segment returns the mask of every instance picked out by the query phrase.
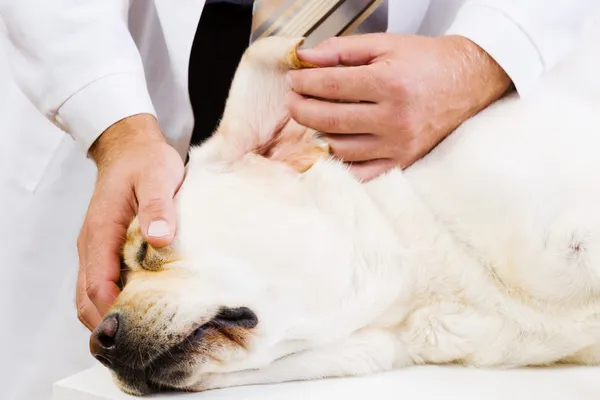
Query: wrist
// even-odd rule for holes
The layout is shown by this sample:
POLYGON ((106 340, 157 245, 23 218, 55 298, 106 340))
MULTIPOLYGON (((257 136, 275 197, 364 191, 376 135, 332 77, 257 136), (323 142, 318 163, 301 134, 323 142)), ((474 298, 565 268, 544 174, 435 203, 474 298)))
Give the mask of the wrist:
POLYGON ((444 68, 450 71, 448 79, 451 83, 450 89, 453 94, 453 103, 457 113, 457 123, 474 115, 502 97, 513 88, 511 79, 502 67, 484 50, 474 42, 467 38, 459 35, 450 35, 439 37, 442 48, 441 54, 446 54, 441 60, 444 68))
POLYGON ((499 98, 514 87, 511 79, 504 69, 497 63, 495 59, 476 43, 466 37, 458 35, 450 35, 441 37, 442 40, 446 41, 454 56, 462 62, 461 68, 463 68, 465 74, 464 78, 477 86, 478 92, 485 100, 490 102, 499 98))
POLYGON ((99 171, 103 170, 108 166, 112 164, 129 151, 152 142, 166 142, 156 118, 150 114, 139 114, 127 117, 115 123, 105 130, 91 146, 89 151, 89 155, 96 164, 99 171))

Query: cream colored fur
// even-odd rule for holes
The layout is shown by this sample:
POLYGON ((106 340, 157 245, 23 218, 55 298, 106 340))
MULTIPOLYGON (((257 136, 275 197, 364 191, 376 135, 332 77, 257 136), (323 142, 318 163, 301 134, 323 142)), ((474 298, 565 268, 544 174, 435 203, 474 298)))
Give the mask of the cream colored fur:
MULTIPOLYGON (((161 331, 184 336, 211 319, 219 307, 249 307, 258 317, 258 326, 243 332, 244 344, 207 342, 180 364, 185 376, 155 384, 187 390, 203 390, 240 385, 367 374, 424 363, 458 363, 466 366, 504 368, 559 363, 600 364, 600 91, 596 82, 564 81, 560 70, 547 77, 536 93, 524 100, 510 95, 469 120, 427 156, 406 171, 394 170, 366 184, 355 180, 343 164, 327 157, 313 133, 290 120, 284 105, 285 71, 300 66, 293 56, 300 39, 266 38, 251 46, 239 66, 221 126, 213 138, 191 152, 186 179, 176 199, 179 218, 176 242, 167 250, 148 249, 149 268, 135 260, 141 241, 136 221, 132 225, 124 254, 128 266, 127 283, 112 312, 126 312, 139 340, 153 341, 161 331), (265 144, 280 151, 277 157, 263 151, 265 144), (308 161, 298 167, 297 156, 308 161)), ((121 385, 129 393, 141 394, 134 386, 121 385)))

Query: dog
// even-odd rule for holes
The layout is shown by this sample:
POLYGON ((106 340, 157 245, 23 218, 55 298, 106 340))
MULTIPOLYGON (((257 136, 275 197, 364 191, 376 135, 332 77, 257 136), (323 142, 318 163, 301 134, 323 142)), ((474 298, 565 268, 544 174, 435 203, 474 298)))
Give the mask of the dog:
POLYGON ((303 38, 268 37, 254 42, 244 54, 234 76, 222 120, 211 139, 191 150, 184 183, 175 197, 179 228, 172 246, 155 249, 143 240, 137 220, 131 222, 123 250, 123 290, 90 339, 91 353, 110 370, 123 392, 139 396, 165 390, 200 391, 244 385, 362 375, 423 364, 452 364, 478 368, 509 368, 563 364, 600 365, 600 174, 598 97, 548 95, 542 90, 526 99, 510 94, 466 121, 429 154, 406 170, 394 169, 369 182, 358 181, 343 162, 332 157, 318 133, 296 123, 285 108, 286 72, 296 68, 311 68, 295 56, 303 38))

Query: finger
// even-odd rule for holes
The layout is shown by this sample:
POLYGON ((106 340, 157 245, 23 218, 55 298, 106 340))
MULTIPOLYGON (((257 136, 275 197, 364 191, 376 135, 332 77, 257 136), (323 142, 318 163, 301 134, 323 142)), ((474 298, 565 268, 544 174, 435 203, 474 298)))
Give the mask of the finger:
POLYGON ((350 164, 350 172, 355 176, 362 181, 367 182, 378 177, 382 174, 397 166, 396 165, 395 161, 391 159, 377 159, 361 163, 354 163, 350 164))
POLYGON ((298 58, 302 61, 314 64, 321 67, 332 67, 338 65, 356 66, 368 64, 385 52, 384 45, 385 41, 380 33, 354 35, 339 37, 333 37, 326 40, 309 49, 299 49, 297 52, 298 58))
POLYGON ((336 103, 303 97, 293 92, 288 92, 286 96, 286 102, 291 116, 300 124, 318 131, 325 133, 354 134, 368 132, 375 132, 378 125, 376 118, 377 105, 372 103, 336 103))
MULTIPOLYGON (((100 315, 104 315, 108 310, 120 292, 117 283, 120 277, 121 267, 119 256, 120 250, 125 239, 124 237, 126 226, 119 222, 103 219, 99 220, 93 216, 86 219, 85 230, 82 239, 82 249, 81 266, 84 270, 85 276, 82 282, 85 295, 81 298, 88 297, 100 315)), ((107 210, 102 205, 99 210, 107 210)), ((94 215, 95 211, 90 212, 94 215)), ((111 209, 112 212, 117 212, 111 209)))
POLYGON ((86 295, 98 311, 101 316, 105 315, 116 299, 120 292, 119 287, 117 284, 120 276, 120 265, 118 257, 112 256, 119 253, 115 250, 117 253, 106 254, 95 262, 86 268, 85 289, 86 295))
POLYGON ((327 134, 322 136, 327 142, 329 146, 331 155, 340 159, 345 162, 363 162, 383 157, 382 152, 382 146, 378 145, 381 142, 377 136, 370 134, 358 134, 354 135, 340 134, 327 134))
MULTIPOLYGON (((86 274, 85 290, 87 296, 95 307, 100 315, 103 316, 107 313, 119 294, 120 290, 117 284, 118 278, 114 279, 106 279, 106 271, 115 269, 111 259, 111 264, 101 264, 101 263, 87 269, 86 274)), ((119 267, 117 262, 117 271, 120 272, 119 267)))
POLYGON ((360 66, 358 67, 339 67, 311 69, 292 70, 288 72, 288 79, 290 87, 296 93, 308 96, 333 100, 360 101, 376 102, 383 97, 382 93, 383 85, 381 84, 380 75, 376 69, 369 66, 360 66))
POLYGON ((97 309, 87 296, 82 299, 80 304, 78 306, 78 317, 80 321, 88 330, 92 331, 101 323, 103 318, 97 309))
POLYGON ((86 290, 85 270, 80 269, 77 280, 76 299, 78 320, 91 331, 93 331, 97 325, 101 322, 102 318, 100 314, 87 295, 86 290))
POLYGON ((149 244, 155 247, 162 247, 170 244, 174 238, 176 227, 176 212, 174 202, 174 196, 180 182, 174 182, 172 177, 166 176, 163 174, 149 174, 140 179, 135 188, 135 192, 139 205, 138 216, 142 233, 149 244))

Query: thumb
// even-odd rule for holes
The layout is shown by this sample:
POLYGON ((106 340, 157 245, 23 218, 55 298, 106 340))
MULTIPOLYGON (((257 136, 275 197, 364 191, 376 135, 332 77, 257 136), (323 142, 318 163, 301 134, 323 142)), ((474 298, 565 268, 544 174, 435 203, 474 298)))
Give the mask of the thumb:
POLYGON ((159 175, 151 178, 147 178, 139 182, 135 191, 139 206, 138 211, 138 217, 143 236, 147 240, 148 244, 154 247, 163 247, 168 245, 172 242, 175 235, 176 227, 176 215, 174 201, 174 196, 179 182, 170 182, 159 175))
POLYGON ((297 52, 298 57, 301 61, 314 64, 320 67, 333 67, 338 65, 351 66, 359 66, 369 64, 383 52, 382 46, 385 41, 381 34, 377 33, 371 34, 363 34, 338 37, 332 37, 324 41, 309 49, 299 49, 297 52))

